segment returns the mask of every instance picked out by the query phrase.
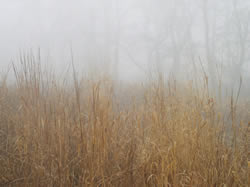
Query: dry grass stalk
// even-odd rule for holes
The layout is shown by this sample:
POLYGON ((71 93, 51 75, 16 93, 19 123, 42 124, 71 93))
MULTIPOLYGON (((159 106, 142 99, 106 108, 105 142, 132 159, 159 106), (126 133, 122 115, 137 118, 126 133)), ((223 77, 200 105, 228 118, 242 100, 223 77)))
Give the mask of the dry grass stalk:
MULTIPOLYGON (((75 70, 73 76, 73 84, 66 80, 61 82, 44 72, 39 64, 35 64, 35 58, 23 57, 20 69, 13 65, 16 80, 14 86, 9 86, 5 80, 1 81, 0 97, 0 185, 5 186, 157 186, 247 186, 249 174, 249 129, 242 120, 239 126, 235 117, 234 104, 232 98, 232 110, 233 138, 229 137, 228 129, 222 113, 217 111, 218 104, 207 94, 207 90, 196 90, 191 84, 186 86, 172 82, 166 83, 161 77, 159 80, 137 89, 139 96, 132 102, 123 107, 122 103, 127 102, 118 94, 114 95, 112 84, 110 80, 91 81, 91 80, 78 79, 75 70), (227 140, 233 140, 233 145, 229 144, 227 140)), ((131 88, 125 91, 127 97, 131 92, 131 88)))

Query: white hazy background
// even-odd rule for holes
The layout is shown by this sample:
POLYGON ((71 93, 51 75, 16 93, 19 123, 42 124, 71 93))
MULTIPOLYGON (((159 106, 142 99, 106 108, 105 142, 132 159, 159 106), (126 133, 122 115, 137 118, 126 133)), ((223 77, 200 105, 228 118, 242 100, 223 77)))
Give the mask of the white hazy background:
MULTIPOLYGON (((36 53, 40 49, 43 61, 50 64, 63 71, 71 61, 71 49, 73 52, 74 62, 78 69, 85 68, 93 71, 98 70, 110 72, 117 80, 142 80, 151 72, 159 72, 169 75, 173 74, 177 77, 182 78, 190 76, 191 69, 202 64, 209 75, 211 84, 216 83, 222 76, 226 86, 234 88, 241 75, 245 81, 249 80, 250 48, 250 0, 245 0, 0 0, 0 68, 7 68, 11 61, 18 61, 19 54, 32 50, 36 53)), ((247 91, 248 85, 244 83, 244 87, 247 91)))

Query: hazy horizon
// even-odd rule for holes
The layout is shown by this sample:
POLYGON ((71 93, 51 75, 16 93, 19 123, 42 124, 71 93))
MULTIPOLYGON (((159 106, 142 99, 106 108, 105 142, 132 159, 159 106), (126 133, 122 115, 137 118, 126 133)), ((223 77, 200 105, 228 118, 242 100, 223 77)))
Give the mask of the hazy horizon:
POLYGON ((236 76, 232 79, 238 79, 241 74, 244 78, 249 74, 250 48, 250 34, 249 17, 250 3, 246 0, 224 0, 220 1, 192 0, 169 0, 165 1, 141 0, 130 0, 126 1, 116 0, 107 0, 103 1, 93 0, 40 0, 36 1, 30 0, 2 0, 0 8, 0 26, 1 30, 0 41, 0 67, 5 69, 12 59, 16 63, 21 52, 27 52, 32 49, 35 53, 40 49, 42 56, 42 61, 47 62, 59 69, 63 69, 71 62, 71 50, 72 48, 76 66, 80 69, 85 68, 99 69, 111 72, 116 71, 117 79, 126 80, 143 78, 148 71, 160 71, 166 74, 172 73, 176 75, 187 74, 194 63, 199 65, 201 59, 211 78, 216 76, 217 67, 222 67, 225 78, 236 76))

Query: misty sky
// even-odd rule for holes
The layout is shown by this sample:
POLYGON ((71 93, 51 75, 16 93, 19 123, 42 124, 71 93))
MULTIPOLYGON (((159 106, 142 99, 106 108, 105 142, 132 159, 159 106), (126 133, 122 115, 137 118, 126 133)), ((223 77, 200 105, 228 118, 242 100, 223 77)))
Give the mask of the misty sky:
MULTIPOLYGON (((6 67, 12 59, 16 60, 20 51, 24 51, 41 49, 43 59, 63 69, 70 61, 70 50, 72 46, 76 65, 81 66, 87 65, 91 66, 94 64, 101 68, 115 63, 115 51, 119 45, 118 60, 119 58, 119 73, 121 77, 128 78, 135 78, 142 75, 146 69, 157 65, 158 69, 163 69, 183 71, 181 65, 191 63, 193 59, 200 57, 206 62, 206 43, 204 20, 203 4, 204 0, 102 0, 0 0, 0 67, 6 67), (180 62, 177 67, 176 61, 180 62)), ((225 60, 228 55, 233 53, 229 50, 237 51, 239 47, 232 46, 240 36, 244 36, 248 41, 249 37, 246 33, 250 30, 246 30, 244 25, 241 30, 234 29, 237 22, 231 19, 237 10, 237 19, 241 19, 240 23, 248 24, 249 18, 240 17, 243 10, 249 13, 249 0, 210 0, 206 6, 206 14, 208 18, 208 48, 215 49, 213 60, 216 58, 216 62, 223 64, 230 60, 237 61, 238 57, 242 50, 233 56, 225 60), (234 24, 226 24, 229 22, 234 24), (217 52, 221 49, 221 53, 217 52)), ((249 44, 244 44, 244 58, 247 63, 244 62, 244 68, 248 67, 249 61, 247 57, 249 53, 249 44)))
MULTIPOLYGON (((20 51, 27 51, 31 49, 35 51, 39 48, 41 49, 44 59, 49 59, 50 63, 62 65, 68 64, 70 60, 70 49, 72 46, 77 65, 78 64, 85 64, 91 62, 86 62, 85 54, 89 52, 87 48, 93 47, 88 45, 97 41, 89 41, 92 39, 96 40, 100 43, 105 41, 100 41, 108 34, 112 34, 109 30, 105 30, 106 27, 114 24, 116 12, 111 12, 117 8, 115 1, 70 0, 0 0, 0 26, 1 30, 0 39, 0 51, 1 67, 5 67, 9 64, 11 59, 16 59, 20 51), (104 19, 108 17, 109 21, 104 19), (93 35, 93 38, 89 38, 93 35)), ((119 6, 122 6, 120 11, 124 11, 125 16, 121 18, 123 21, 123 25, 135 29, 141 24, 136 22, 140 21, 140 7, 128 0, 124 6, 122 1, 119 6)), ((138 73, 135 66, 133 64, 128 65, 122 64, 125 73, 128 69, 127 73, 136 74, 138 73)), ((102 52, 101 49, 96 51, 97 56, 98 52, 102 52)), ((133 36, 132 30, 128 32, 131 32, 133 36)))

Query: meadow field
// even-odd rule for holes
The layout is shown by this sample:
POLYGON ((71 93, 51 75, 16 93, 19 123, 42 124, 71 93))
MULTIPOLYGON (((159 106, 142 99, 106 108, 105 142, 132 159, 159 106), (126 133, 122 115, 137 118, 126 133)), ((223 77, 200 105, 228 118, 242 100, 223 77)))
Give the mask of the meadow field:
POLYGON ((94 79, 78 75, 73 66, 67 74, 59 79, 49 68, 43 69, 39 63, 26 59, 17 65, 13 64, 10 71, 15 77, 14 81, 8 81, 8 74, 1 73, 0 90, 0 186, 28 186, 32 187, 81 186, 122 186, 126 187, 137 186, 222 186, 249 186, 250 157, 249 153, 250 141, 250 101, 246 100, 240 100, 237 93, 230 97, 220 99, 216 98, 208 87, 208 77, 202 77, 203 82, 197 86, 194 81, 177 81, 173 78, 166 81, 160 73, 157 78, 140 83, 128 84, 124 83, 118 84, 107 76, 98 76, 94 79))

